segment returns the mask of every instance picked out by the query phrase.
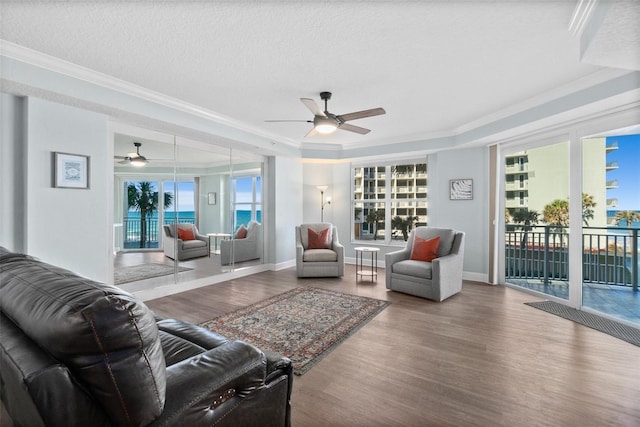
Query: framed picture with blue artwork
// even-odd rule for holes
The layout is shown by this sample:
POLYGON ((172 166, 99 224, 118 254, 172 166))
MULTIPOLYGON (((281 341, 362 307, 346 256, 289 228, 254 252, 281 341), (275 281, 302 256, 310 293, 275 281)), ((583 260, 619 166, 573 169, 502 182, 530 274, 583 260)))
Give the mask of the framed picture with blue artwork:
POLYGON ((54 188, 89 189, 89 156, 66 153, 54 152, 54 188))
POLYGON ((451 179, 450 182, 450 200, 473 200, 473 179, 451 179))

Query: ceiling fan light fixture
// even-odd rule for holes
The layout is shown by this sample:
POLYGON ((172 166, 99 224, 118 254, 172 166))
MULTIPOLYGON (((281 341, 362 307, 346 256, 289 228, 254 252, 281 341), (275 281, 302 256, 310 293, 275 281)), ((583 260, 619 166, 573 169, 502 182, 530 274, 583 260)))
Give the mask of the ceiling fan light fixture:
POLYGON ((319 134, 330 134, 336 131, 337 127, 337 123, 333 119, 326 117, 315 117, 314 122, 315 128, 319 134))
POLYGON ((129 163, 133 166, 137 167, 141 167, 145 166, 148 162, 146 158, 143 156, 137 156, 139 157, 132 158, 129 163))

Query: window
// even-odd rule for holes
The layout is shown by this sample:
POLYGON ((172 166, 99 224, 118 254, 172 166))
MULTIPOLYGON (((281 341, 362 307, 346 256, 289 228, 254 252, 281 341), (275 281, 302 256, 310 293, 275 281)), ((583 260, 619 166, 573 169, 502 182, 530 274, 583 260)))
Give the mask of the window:
POLYGON ((250 221, 262 222, 261 213, 262 209, 261 190, 261 177, 259 176, 247 176, 234 178, 232 182, 234 195, 234 229, 236 229, 241 225, 247 226, 250 221))
POLYGON ((419 225, 427 225, 427 174, 426 163, 404 163, 382 166, 358 166, 352 168, 353 178, 353 240, 365 241, 374 240, 386 244, 401 243, 405 241, 411 229, 419 225))

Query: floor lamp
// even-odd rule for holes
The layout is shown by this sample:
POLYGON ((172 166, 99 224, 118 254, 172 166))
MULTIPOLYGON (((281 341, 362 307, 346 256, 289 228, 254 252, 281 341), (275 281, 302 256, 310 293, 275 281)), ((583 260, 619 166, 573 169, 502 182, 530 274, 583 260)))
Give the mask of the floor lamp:
POLYGON ((321 222, 324 222, 323 216, 324 210, 324 206, 328 204, 331 204, 331 198, 327 197, 325 201, 324 193, 328 187, 329 186, 323 185, 325 186, 317 186, 317 189, 319 189, 321 193, 321 222))

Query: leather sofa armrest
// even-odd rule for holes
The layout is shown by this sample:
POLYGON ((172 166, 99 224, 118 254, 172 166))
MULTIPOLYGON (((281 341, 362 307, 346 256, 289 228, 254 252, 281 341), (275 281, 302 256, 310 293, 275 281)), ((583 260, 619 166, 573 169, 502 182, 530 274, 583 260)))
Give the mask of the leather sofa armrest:
POLYGON ((155 426, 166 425, 213 425, 229 415, 244 399, 248 398, 265 384, 267 364, 266 357, 259 349, 240 341, 232 341, 225 344, 173 365, 167 368, 166 402, 162 415, 151 424, 155 426))

